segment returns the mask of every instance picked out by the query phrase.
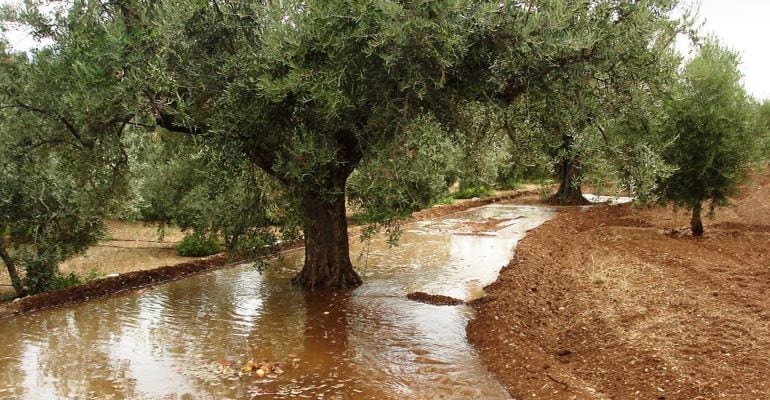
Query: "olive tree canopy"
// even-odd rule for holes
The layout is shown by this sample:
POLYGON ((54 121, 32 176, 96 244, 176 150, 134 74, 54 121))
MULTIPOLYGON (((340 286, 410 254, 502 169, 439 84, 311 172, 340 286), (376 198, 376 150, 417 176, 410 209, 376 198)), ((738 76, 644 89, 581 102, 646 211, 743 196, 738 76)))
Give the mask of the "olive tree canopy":
MULTIPOLYGON (((345 182, 366 155, 421 130, 418 125, 426 122, 449 132, 459 127, 457 107, 474 102, 513 103, 526 93, 555 80, 593 79, 592 88, 623 87, 627 72, 648 63, 655 65, 656 49, 672 35, 677 23, 667 18, 675 0, 545 0, 492 2, 465 0, 428 1, 362 0, 344 1, 298 0, 245 2, 188 0, 183 1, 87 0, 45 13, 33 1, 5 18, 30 26, 38 37, 50 39, 51 60, 69 75, 54 81, 39 100, 57 115, 65 115, 73 126, 92 128, 107 135, 113 126, 158 126, 169 131, 196 136, 207 143, 205 151, 221 151, 250 162, 282 185, 284 193, 295 198, 305 240, 305 265, 294 281, 307 288, 355 286, 362 281, 350 263, 345 206, 345 182)), ((13 101, 34 102, 38 94, 8 85, 13 101)), ((32 59, 35 69, 44 60, 32 59)))

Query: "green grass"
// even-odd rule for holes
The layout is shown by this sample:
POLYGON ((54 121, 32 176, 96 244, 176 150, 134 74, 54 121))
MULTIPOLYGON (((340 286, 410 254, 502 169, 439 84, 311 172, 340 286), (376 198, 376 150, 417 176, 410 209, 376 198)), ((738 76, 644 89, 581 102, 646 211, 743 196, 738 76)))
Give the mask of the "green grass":
POLYGON ((432 206, 439 205, 449 205, 454 203, 455 202, 455 198, 450 195, 449 196, 443 197, 436 200, 432 203, 432 206))
POLYGON ((461 189, 457 192, 453 193, 452 196, 455 199, 466 199, 487 197, 492 195, 493 191, 490 187, 470 187, 461 189))
POLYGON ((515 179, 510 179, 503 181, 499 182, 495 185, 498 190, 517 190, 523 187, 527 182, 521 180, 515 179))

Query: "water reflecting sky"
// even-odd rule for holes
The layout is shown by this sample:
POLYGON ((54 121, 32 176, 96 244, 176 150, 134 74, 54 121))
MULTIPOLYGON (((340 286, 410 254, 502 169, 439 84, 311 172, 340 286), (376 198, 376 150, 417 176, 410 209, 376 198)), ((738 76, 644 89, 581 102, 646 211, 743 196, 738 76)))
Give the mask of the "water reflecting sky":
POLYGON ((307 294, 291 286, 288 281, 301 263, 302 251, 284 254, 262 275, 250 265, 232 267, 143 290, 0 321, 0 399, 195 399, 260 398, 390 399, 405 398, 428 399, 509 399, 504 389, 485 369, 466 340, 465 327, 473 312, 466 306, 441 307, 412 302, 404 297, 407 292, 422 291, 467 299, 481 297, 484 286, 494 281, 500 268, 509 262, 518 238, 553 215, 552 209, 531 206, 491 205, 441 219, 408 225, 399 245, 390 249, 381 237, 366 246, 352 245, 352 257, 365 282, 363 286, 348 292, 307 294), (252 376, 227 379, 211 372, 212 365, 240 365, 246 360, 284 362, 284 374, 267 380, 252 376))

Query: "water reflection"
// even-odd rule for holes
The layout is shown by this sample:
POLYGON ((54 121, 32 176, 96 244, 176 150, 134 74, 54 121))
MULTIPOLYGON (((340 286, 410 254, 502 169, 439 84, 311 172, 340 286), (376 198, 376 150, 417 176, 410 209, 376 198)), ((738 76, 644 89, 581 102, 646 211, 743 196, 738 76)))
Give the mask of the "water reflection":
POLYGON ((234 267, 152 288, 86 303, 0 321, 0 399, 100 398, 129 399, 289 398, 305 396, 330 399, 449 398, 509 398, 480 363, 465 338, 465 327, 472 314, 468 307, 439 307, 406 301, 404 294, 416 290, 468 299, 479 297, 512 255, 516 240, 549 217, 553 211, 536 207, 492 205, 444 219, 409 225, 398 247, 390 248, 379 238, 366 247, 352 246, 366 283, 354 291, 307 294, 287 284, 301 262, 302 252, 285 253, 264 275, 247 265, 234 267), (235 369, 247 360, 282 363, 283 375, 268 378, 221 376, 211 370, 227 365, 235 369))

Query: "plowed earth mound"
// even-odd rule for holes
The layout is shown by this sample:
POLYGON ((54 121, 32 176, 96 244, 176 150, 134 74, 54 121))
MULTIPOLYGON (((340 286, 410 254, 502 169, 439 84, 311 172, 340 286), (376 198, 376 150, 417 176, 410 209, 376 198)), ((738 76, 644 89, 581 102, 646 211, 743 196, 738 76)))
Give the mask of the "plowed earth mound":
POLYGON ((518 245, 516 257, 487 290, 488 296, 473 303, 478 315, 468 326, 468 336, 487 364, 515 398, 586 399, 770 399, 770 187, 770 170, 755 177, 730 208, 718 210, 716 220, 705 220, 706 236, 700 240, 689 236, 689 216, 667 208, 636 209, 626 206, 600 207, 562 214, 529 233, 518 245))

